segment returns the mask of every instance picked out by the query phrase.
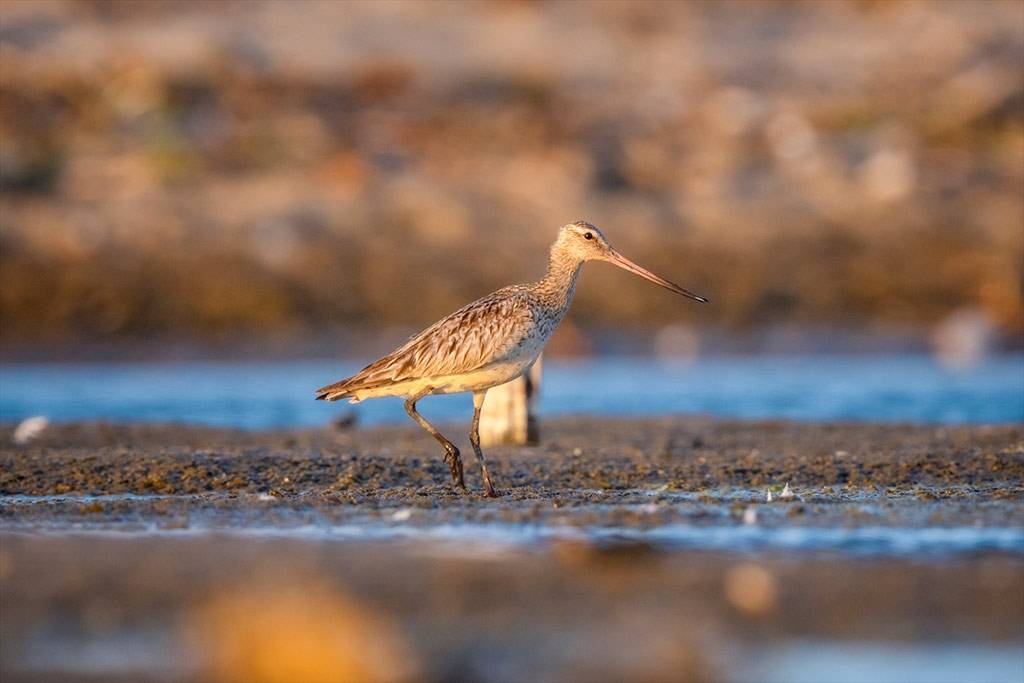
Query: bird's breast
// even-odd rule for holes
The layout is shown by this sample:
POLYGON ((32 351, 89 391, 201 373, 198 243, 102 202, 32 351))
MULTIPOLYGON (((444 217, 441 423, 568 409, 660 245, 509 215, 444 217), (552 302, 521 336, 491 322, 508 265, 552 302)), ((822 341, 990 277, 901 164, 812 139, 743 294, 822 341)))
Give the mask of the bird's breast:
POLYGON ((534 312, 534 323, 529 335, 529 343, 535 344, 538 350, 542 349, 567 312, 569 306, 564 306, 556 309, 547 307, 541 307, 534 312))

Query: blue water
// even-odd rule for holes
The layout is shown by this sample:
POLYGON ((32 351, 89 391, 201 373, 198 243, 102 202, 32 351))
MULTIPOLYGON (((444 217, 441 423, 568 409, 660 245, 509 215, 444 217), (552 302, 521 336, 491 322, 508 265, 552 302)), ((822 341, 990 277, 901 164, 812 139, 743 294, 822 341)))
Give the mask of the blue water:
MULTIPOLYGON (((968 370, 951 372, 926 355, 811 356, 803 357, 758 356, 699 359, 691 365, 630 357, 546 362, 539 408, 540 415, 584 414, 623 415, 702 414, 734 418, 835 419, 956 423, 1024 423, 1024 354, 995 356, 968 370)), ((408 421, 399 399, 379 399, 352 406, 313 401, 313 389, 359 370, 360 364, 329 361, 88 364, 9 364, 0 366, 0 419, 8 422, 39 414, 59 421, 85 419, 177 421, 247 428, 280 428, 321 425, 346 412, 355 411, 362 425, 408 421)), ((420 407, 426 416, 441 421, 467 420, 472 407, 468 395, 425 398, 420 407)))
POLYGON ((738 658, 733 651, 723 665, 730 674, 727 678, 737 682, 785 681, 789 683, 1018 683, 1024 680, 1024 653, 1018 644, 955 642, 784 640, 755 648, 738 658))

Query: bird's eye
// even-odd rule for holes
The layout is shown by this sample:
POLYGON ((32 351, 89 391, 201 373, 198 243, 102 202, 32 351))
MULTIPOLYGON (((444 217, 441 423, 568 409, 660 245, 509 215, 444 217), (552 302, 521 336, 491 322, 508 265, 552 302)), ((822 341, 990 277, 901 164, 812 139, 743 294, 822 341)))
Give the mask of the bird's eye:
POLYGON ((593 239, 593 235, 591 232, 587 232, 584 234, 584 238, 588 240, 589 240, 593 239))

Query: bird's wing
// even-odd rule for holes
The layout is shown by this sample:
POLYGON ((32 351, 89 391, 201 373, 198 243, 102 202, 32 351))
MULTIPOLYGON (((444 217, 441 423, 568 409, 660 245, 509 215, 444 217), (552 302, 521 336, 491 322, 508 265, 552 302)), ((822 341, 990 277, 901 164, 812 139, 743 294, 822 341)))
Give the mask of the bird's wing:
POLYGON ((319 391, 366 388, 422 378, 467 373, 483 367, 510 354, 525 340, 532 325, 533 315, 529 300, 524 291, 515 286, 499 290, 456 311, 410 339, 406 344, 368 366, 352 377, 319 391))

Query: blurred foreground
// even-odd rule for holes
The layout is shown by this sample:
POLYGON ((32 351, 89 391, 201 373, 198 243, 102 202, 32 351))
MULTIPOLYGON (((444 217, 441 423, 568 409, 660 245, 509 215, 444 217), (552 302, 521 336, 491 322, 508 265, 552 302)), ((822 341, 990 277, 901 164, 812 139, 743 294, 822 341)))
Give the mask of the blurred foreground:
MULTIPOLYGON (((1024 434, 1020 427, 929 428, 877 425, 722 422, 675 418, 639 421, 562 420, 554 424, 543 449, 499 448, 488 454, 502 499, 449 492, 435 442, 418 430, 387 428, 358 434, 321 431, 254 433, 155 425, 76 424, 47 431, 29 446, 0 449, 0 591, 3 599, 0 670, 5 680, 400 681, 422 680, 827 681, 1019 682, 1022 672, 1020 633, 1024 625, 1024 434)), ((466 467, 471 490, 480 490, 475 469, 466 467)))
POLYGON ((731 555, 667 554, 642 547, 565 542, 540 553, 466 552, 422 542, 403 545, 315 544, 283 539, 246 540, 238 537, 110 538, 5 536, 5 571, 4 680, 10 683, 33 681, 194 681, 234 683, 547 680, 587 682, 726 681, 808 683, 1018 683, 1023 673, 1020 641, 1023 562, 1018 558, 985 556, 944 563, 817 558, 798 563, 778 555, 751 559, 731 555))

